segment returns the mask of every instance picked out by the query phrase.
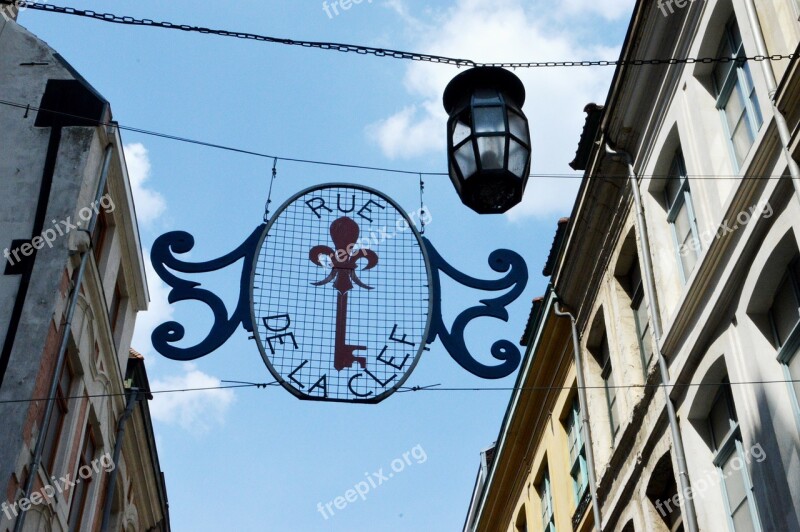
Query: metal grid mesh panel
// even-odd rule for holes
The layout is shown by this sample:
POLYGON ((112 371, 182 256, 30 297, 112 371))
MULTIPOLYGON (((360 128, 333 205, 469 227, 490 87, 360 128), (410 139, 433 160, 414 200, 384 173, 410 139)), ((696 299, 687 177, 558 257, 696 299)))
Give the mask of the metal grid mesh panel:
POLYGON ((385 198, 369 190, 346 186, 333 186, 307 191, 285 206, 271 223, 256 256, 253 293, 253 309, 255 332, 268 366, 289 390, 302 398, 373 402, 398 386, 412 368, 422 348, 427 331, 429 307, 429 279, 425 258, 416 234, 408 226, 407 219, 385 198), (363 363, 352 357, 365 357, 363 363))

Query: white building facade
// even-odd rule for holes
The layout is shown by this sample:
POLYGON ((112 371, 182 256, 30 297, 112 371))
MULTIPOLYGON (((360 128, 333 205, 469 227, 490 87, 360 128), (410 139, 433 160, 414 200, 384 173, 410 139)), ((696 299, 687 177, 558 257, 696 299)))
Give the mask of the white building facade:
POLYGON ((796 1, 709 0, 701 2, 637 2, 621 58, 628 60, 674 57, 728 57, 730 62, 618 66, 598 129, 586 132, 574 166, 586 171, 552 282, 561 301, 577 315, 585 371, 603 530, 673 530, 790 531, 800 530, 800 382, 800 325, 800 182, 793 183, 788 154, 797 162, 800 151, 800 62, 796 54, 800 43, 800 4, 796 1), (674 406, 684 454, 676 447, 658 365, 659 351, 667 364, 669 398, 674 406), (768 55, 795 55, 793 59, 770 60, 768 66, 741 58, 763 55, 762 43, 768 55), (641 201, 641 220, 628 172, 632 171, 641 201), (789 137, 782 136, 776 108, 788 124, 789 137), (681 471, 691 491, 681 489, 681 471), (647 288, 652 277, 655 293, 647 288))

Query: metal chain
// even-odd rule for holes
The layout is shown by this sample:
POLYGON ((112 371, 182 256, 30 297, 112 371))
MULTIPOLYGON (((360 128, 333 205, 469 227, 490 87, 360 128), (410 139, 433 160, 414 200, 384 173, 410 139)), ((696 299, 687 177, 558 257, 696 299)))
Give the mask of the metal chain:
POLYGON ((792 53, 788 54, 758 55, 747 57, 724 57, 645 59, 631 59, 584 61, 545 61, 523 62, 500 62, 484 63, 466 59, 340 43, 296 40, 249 33, 216 29, 136 18, 48 4, 18 0, 0 0, 0 4, 13 5, 23 8, 84 17, 117 24, 154 27, 265 42, 343 52, 352 52, 362 55, 369 55, 407 60, 473 67, 530 68, 565 67, 667 65, 703 63, 720 63, 769 60, 776 61, 796 58, 799 54, 792 53))

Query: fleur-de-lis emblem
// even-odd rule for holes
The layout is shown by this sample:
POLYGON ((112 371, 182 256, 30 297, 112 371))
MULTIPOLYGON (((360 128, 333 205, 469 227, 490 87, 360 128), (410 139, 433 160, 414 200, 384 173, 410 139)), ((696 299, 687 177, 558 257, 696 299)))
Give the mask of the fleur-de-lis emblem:
POLYGON ((333 281, 333 285, 337 291, 336 327, 335 336, 334 367, 338 372, 358 361, 362 368, 366 368, 366 357, 355 357, 354 352, 358 350, 366 350, 367 346, 348 345, 346 341, 347 299, 349 291, 354 287, 353 283, 367 290, 374 289, 359 279, 357 272, 357 262, 364 258, 367 262, 363 270, 373 269, 378 263, 377 253, 365 248, 354 250, 360 231, 358 224, 348 217, 342 217, 333 221, 330 227, 330 234, 335 248, 324 245, 314 246, 309 253, 309 260, 319 266, 324 266, 320 258, 327 255, 332 265, 332 271, 322 280, 311 284, 315 286, 323 286, 333 281))

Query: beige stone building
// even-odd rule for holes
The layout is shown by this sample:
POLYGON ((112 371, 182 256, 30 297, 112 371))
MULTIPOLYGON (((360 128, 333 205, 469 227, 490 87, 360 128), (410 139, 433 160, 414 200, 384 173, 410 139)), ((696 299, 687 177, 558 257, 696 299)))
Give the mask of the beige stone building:
MULTIPOLYGON (((673 57, 726 57, 730 61, 664 65, 629 65, 617 67, 605 105, 587 107, 587 122, 573 167, 586 172, 552 271, 551 292, 576 317, 580 359, 586 384, 588 421, 599 514, 597 529, 612 531, 800 531, 800 383, 800 289, 800 104, 800 4, 796 1, 711 0, 691 2, 637 1, 620 58, 627 60, 673 57), (790 54, 795 58, 756 61, 743 58, 790 54)), ((498 439, 493 468, 488 468, 470 530, 546 530, 536 511, 527 510, 528 521, 518 520, 519 507, 543 507, 536 485, 536 444, 552 426, 531 425, 534 434, 528 454, 505 454, 502 442, 516 436, 507 428, 530 420, 518 417, 519 398, 511 404, 498 439), (516 459, 522 473, 515 483, 498 482, 516 459), (510 500, 497 511, 485 501, 510 500)), ((528 366, 542 356, 557 356, 544 344, 529 348, 528 366)))

